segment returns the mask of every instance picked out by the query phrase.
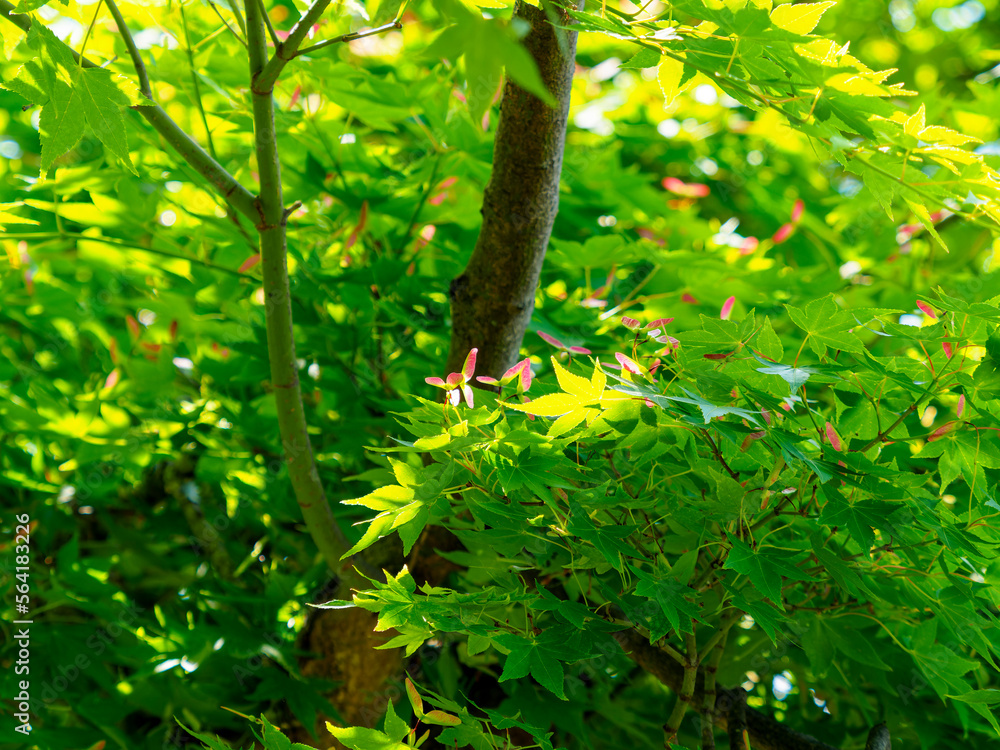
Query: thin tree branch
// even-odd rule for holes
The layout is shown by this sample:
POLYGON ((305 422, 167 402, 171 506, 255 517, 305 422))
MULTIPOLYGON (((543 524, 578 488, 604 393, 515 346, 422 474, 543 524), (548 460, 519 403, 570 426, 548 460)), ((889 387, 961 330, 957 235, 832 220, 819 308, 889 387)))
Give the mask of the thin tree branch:
POLYGON ((208 3, 224 25, 243 46, 247 46, 245 39, 233 29, 222 15, 217 6, 213 1, 208 3))
POLYGON ((217 155, 215 150, 211 132, 202 100, 190 34, 183 5, 178 5, 185 37, 185 49, 188 60, 194 95, 195 102, 206 133, 206 141, 210 155, 217 160, 217 155))
POLYGON ((247 26, 242 14, 240 11, 240 5, 238 0, 226 0, 227 5, 233 13, 236 19, 240 29, 245 39, 247 32, 247 26))
MULTIPOLYGON (((178 153, 193 168, 218 190, 229 204, 239 212, 256 223, 259 219, 255 197, 170 118, 160 106, 153 102, 132 108, 143 116, 178 153)), ((9 0, 0 0, 0 15, 24 31, 30 31, 32 20, 30 16, 14 13, 15 7, 9 0)), ((84 68, 101 67, 71 49, 67 48, 84 68)))
POLYGON ((153 96, 150 82, 144 62, 124 19, 114 0, 104 0, 113 17, 135 67, 140 84, 140 90, 148 99, 153 100, 153 96))
POLYGON ((701 745, 703 750, 715 750, 714 723, 714 716, 717 698, 716 681, 717 670, 723 656, 730 627, 736 620, 736 616, 726 620, 717 632, 704 645, 702 649, 702 658, 708 657, 705 663, 704 674, 704 697, 702 705, 701 745))
POLYGON ((170 144, 187 163, 212 184, 232 207, 256 224, 259 219, 255 197, 224 168, 216 161, 158 105, 154 104, 133 108, 146 119, 168 144, 170 144))
POLYGON ((685 635, 686 647, 685 661, 682 668, 683 674, 680 689, 677 693, 677 701, 664 727, 665 747, 669 747, 676 737, 684 717, 693 701, 699 662, 695 635, 693 633, 685 635))
MULTIPOLYGON (((284 42, 277 45, 273 56, 263 64, 254 76, 252 84, 254 93, 270 93, 285 65, 293 58, 312 27, 319 19, 333 0, 316 0, 295 25, 284 42)), ((255 1, 248 0, 248 5, 255 1)), ((249 16, 250 10, 248 6, 247 11, 249 16)))
POLYGON ((392 30, 397 30, 402 28, 402 23, 398 20, 387 24, 367 30, 345 34, 339 37, 329 39, 306 48, 299 50, 292 55, 292 58, 318 51, 328 46, 340 43, 348 42, 367 37, 379 34, 392 30))
MULTIPOLYGON (((833 746, 790 728, 773 718, 748 707, 746 711, 747 727, 751 747, 755 750, 839 750, 833 746)), ((642 668, 654 676, 673 691, 679 693, 682 688, 685 670, 682 666, 656 646, 650 645, 647 638, 633 628, 613 634, 615 638, 628 656, 642 668)), ((729 723, 727 708, 738 697, 734 690, 720 690, 713 716, 716 726, 727 732, 729 723)), ((700 672, 695 684, 694 700, 704 699, 704 675, 700 672)))
MULTIPOLYGON (((287 245, 286 224, 275 123, 274 101, 270 88, 265 91, 254 85, 251 92, 256 156, 260 182, 257 219, 265 298, 265 318, 272 387, 276 401, 279 429, 291 483, 307 527, 328 567, 338 575, 346 564, 339 559, 351 547, 335 520, 314 462, 299 380, 293 329, 290 288, 287 267, 287 245)), ((267 63, 265 24, 258 1, 248 0, 245 5, 251 81, 256 82, 267 63)))

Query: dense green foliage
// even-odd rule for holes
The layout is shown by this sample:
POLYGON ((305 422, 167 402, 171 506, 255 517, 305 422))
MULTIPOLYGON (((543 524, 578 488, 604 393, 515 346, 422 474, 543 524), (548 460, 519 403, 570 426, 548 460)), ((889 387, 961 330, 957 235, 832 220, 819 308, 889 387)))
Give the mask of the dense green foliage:
MULTIPOLYGON (((350 748, 397 747, 419 719, 446 746, 498 747, 512 726, 515 743, 567 747, 660 747, 678 697, 624 656, 611 633, 633 627, 679 657, 715 650, 720 685, 748 687, 750 705, 840 748, 862 748, 869 727, 884 719, 905 748, 995 748, 998 737, 1000 398, 1000 131, 1000 2, 874 1, 770 7, 768 0, 680 0, 631 19, 633 5, 586 3, 558 216, 524 353, 535 377, 523 401, 512 378, 500 396, 476 389, 474 404, 444 405, 424 378, 447 375, 448 289, 475 243, 499 107, 494 99, 503 69, 529 90, 538 84, 504 2, 410 2, 394 30, 321 49, 291 62, 274 92, 288 221, 295 335, 318 472, 356 549, 397 534, 408 553, 426 527, 445 527, 459 539, 445 584, 422 588, 398 565, 353 600, 395 631, 417 681, 374 728, 337 731, 350 748)), ((297 637, 328 571, 302 526, 283 461, 268 363, 256 230, 131 106, 143 103, 128 52, 104 3, 21 1, 33 30, 3 23, 0 166, 0 486, 6 534, 16 513, 31 517, 33 747, 180 748, 188 728, 213 748, 248 743, 246 713, 313 723, 317 711, 336 719, 322 681, 302 676, 297 637), (69 48, 102 66, 78 66, 69 48)), ((227 3, 120 4, 150 73, 155 101, 248 188, 257 181, 244 33, 227 3)), ((395 20, 400 2, 336 4, 309 43, 395 20)), ((305 4, 264 2, 278 35, 289 31, 305 4)), ((3 698, 17 694, 16 645, 5 632, 3 698)), ((697 747, 699 705, 692 706, 675 741, 697 747)), ((14 618, 15 577, 4 576, 5 629, 14 618)), ((265 747, 287 747, 266 723, 265 747)))

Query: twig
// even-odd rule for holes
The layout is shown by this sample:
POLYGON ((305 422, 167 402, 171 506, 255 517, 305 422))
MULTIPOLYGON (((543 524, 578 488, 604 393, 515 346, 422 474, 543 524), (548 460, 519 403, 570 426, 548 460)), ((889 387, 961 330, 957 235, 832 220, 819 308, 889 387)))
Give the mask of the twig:
POLYGON ((217 155, 214 146, 211 129, 210 129, 201 96, 197 72, 195 68, 195 63, 190 34, 183 5, 182 4, 178 6, 179 8, 185 37, 186 47, 186 51, 189 62, 189 66, 194 92, 194 99, 206 132, 206 140, 209 152, 212 157, 217 160, 217 155))
POLYGON ((236 270, 215 264, 195 257, 142 245, 137 243, 124 241, 114 238, 87 235, 73 232, 61 231, 62 232, 39 233, 14 233, 6 232, 2 234, 3 239, 21 239, 38 241, 53 240, 71 240, 92 242, 136 250, 168 258, 181 260, 213 270, 241 277, 245 275, 236 270))
POLYGON ((121 13, 114 0, 104 0, 108 7, 113 17, 135 67, 140 84, 140 90, 148 99, 153 100, 153 96, 149 78, 144 62, 121 13))
POLYGON ((244 47, 248 46, 245 39, 233 29, 222 15, 217 6, 213 1, 208 3, 223 24, 244 47))
POLYGON ((439 153, 432 166, 431 174, 428 180, 427 187, 421 194, 403 237, 401 246, 405 246, 409 241, 419 219, 419 217, 436 184, 438 172, 441 164, 442 157, 439 153))
POLYGON ((81 56, 85 53, 87 44, 100 12, 101 4, 100 0, 96 5, 93 17, 87 28, 85 35, 81 44, 81 50, 80 54, 81 56))
MULTIPOLYGON (((754 750, 838 750, 835 747, 786 726, 769 715, 747 708, 746 715, 748 737, 754 750)), ((648 643, 648 638, 635 629, 616 632, 613 636, 628 657, 675 692, 680 690, 684 674, 684 667, 669 657, 659 648, 648 643)), ((728 729, 729 720, 727 711, 716 710, 713 717, 716 725, 724 731, 728 729)), ((718 698, 717 709, 735 699, 734 691, 722 690, 718 698)), ((703 684, 695 683, 695 698, 702 696, 703 684)))
POLYGON ((739 616, 727 620, 716 634, 705 643, 702 650, 702 657, 710 654, 704 670, 704 697, 702 705, 701 746, 703 750, 715 750, 714 717, 717 697, 716 686, 716 680, 717 670, 723 656, 729 629, 739 616))
POLYGON ((401 29, 403 24, 397 20, 382 26, 362 31, 345 34, 339 37, 329 39, 306 48, 299 50, 292 55, 293 60, 296 57, 314 52, 335 44, 353 41, 359 39, 383 33, 387 31, 401 29))
POLYGON ((734 480, 739 481, 739 474, 733 470, 730 467, 722 455, 721 451, 709 433, 707 429, 702 429, 701 431, 708 442, 714 456, 720 463, 727 472, 734 480))
POLYGON ((294 26, 284 42, 277 45, 273 56, 262 65, 254 74, 252 89, 254 93, 267 94, 271 93, 284 66, 293 58, 312 27, 319 19, 333 0, 315 0, 311 6, 294 26))

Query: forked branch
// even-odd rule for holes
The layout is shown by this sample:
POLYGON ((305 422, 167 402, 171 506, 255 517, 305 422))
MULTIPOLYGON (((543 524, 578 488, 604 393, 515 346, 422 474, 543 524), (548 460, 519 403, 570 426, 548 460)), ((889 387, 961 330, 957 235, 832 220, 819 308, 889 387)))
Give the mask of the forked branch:
MULTIPOLYGON (((277 45, 273 56, 262 65, 253 76, 253 93, 271 93, 285 65, 294 57, 313 26, 316 24, 330 4, 332 0, 315 0, 294 26, 285 41, 277 45)), ((256 0, 248 0, 247 14, 248 18, 248 35, 249 27, 250 5, 254 5, 256 0)))
MULTIPOLYGON (((133 107, 179 154, 186 162, 216 188, 226 201, 237 211, 255 222, 258 216, 255 197, 193 139, 172 120, 162 107, 153 102, 139 106, 133 107)), ((32 20, 30 16, 16 13, 14 5, 7 0, 0 0, 0 15, 24 31, 30 31, 32 20)), ((85 68, 101 67, 67 47, 76 61, 81 63, 85 68)), ((133 41, 129 54, 134 50, 133 62, 142 62, 133 41)), ((125 29, 124 22, 119 22, 119 30, 125 29)), ((145 71, 144 65, 140 74, 140 82, 145 71)), ((144 91, 148 99, 150 94, 144 91)), ((148 78, 145 86, 149 87, 148 78)), ((140 67, 136 65, 137 72, 140 67)))

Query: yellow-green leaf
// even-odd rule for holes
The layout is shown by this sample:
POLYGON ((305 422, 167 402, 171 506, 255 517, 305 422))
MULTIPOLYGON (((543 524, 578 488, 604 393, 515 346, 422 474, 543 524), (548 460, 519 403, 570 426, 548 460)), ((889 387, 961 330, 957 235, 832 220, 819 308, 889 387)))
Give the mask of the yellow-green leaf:
POLYGON ((818 24, 825 11, 836 4, 833 0, 824 2, 808 4, 780 5, 772 11, 770 17, 775 26, 796 34, 806 35, 812 32, 818 24))
POLYGON ((599 412, 598 410, 585 408, 580 407, 562 416, 552 423, 547 434, 551 437, 558 437, 568 432, 585 420, 591 421, 599 412))
POLYGON ((926 125, 925 116, 926 118, 925 105, 921 104, 916 113, 906 118, 903 123, 904 131, 907 135, 918 138, 926 125))
POLYGON ((425 715, 424 719, 425 723, 449 726, 459 726, 461 722, 460 718, 440 710, 432 710, 425 715))
POLYGON ((605 390, 607 382, 607 377, 602 369, 599 360, 595 364, 595 368, 591 380, 592 392, 599 394, 603 394, 605 390))
POLYGON ((681 84, 684 73, 684 63, 680 60, 664 55, 658 67, 658 80, 664 96, 664 109, 669 108, 687 86, 681 84))
POLYGON ((343 744, 353 750, 371 750, 375 748, 379 750, 412 750, 408 744, 392 740, 387 734, 377 730, 359 727, 339 727, 328 721, 326 725, 329 732, 343 744))
POLYGON ((559 364, 559 362, 553 356, 551 360, 560 387, 564 392, 582 398, 592 398, 592 389, 591 382, 585 378, 571 373, 559 364))
POLYGON ((361 505, 371 509, 381 511, 398 509, 413 501, 415 494, 413 489, 405 487, 390 485, 376 490, 363 497, 341 501, 344 505, 361 505))
POLYGON ((545 416, 554 417, 563 415, 577 408, 580 404, 580 398, 565 394, 549 394, 538 398, 524 404, 508 404, 508 408, 513 409, 537 416, 545 416))
POLYGON ((905 201, 919 221, 945 251, 950 252, 947 246, 937 231, 929 211, 926 206, 921 203, 912 200, 904 196, 905 201))

